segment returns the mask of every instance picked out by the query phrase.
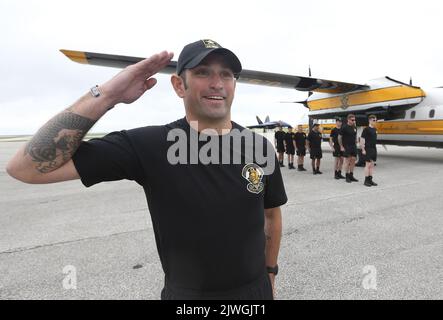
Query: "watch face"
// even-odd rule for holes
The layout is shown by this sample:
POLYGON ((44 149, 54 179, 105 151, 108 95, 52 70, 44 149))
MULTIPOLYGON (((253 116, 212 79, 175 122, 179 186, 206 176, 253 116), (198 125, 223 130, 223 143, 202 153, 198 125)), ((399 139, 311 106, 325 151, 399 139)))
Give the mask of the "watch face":
POLYGON ((98 97, 100 96, 100 92, 98 88, 98 86, 93 87, 91 89, 91 93, 94 97, 98 97))

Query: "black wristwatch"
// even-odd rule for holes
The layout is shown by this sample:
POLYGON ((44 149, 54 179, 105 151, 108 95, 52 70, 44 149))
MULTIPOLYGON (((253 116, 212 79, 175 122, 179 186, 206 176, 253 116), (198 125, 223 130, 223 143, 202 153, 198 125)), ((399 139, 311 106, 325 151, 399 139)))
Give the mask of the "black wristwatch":
POLYGON ((267 266, 267 272, 270 273, 274 273, 272 274, 277 275, 278 273, 278 265, 273 266, 275 267, 271 267, 267 266))

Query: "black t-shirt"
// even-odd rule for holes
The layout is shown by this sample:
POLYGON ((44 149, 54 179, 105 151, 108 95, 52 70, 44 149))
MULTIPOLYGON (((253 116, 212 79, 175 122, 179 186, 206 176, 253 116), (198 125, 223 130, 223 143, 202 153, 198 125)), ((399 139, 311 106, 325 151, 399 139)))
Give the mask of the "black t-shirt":
POLYGON ((338 136, 340 132, 340 129, 336 127, 331 130, 330 136, 332 139, 332 140, 334 147, 339 147, 338 136))
POLYGON ((295 133, 295 137, 296 145, 297 149, 305 149, 306 141, 306 133, 302 132, 297 132, 295 133))
POLYGON ((293 143, 295 139, 295 133, 291 132, 287 132, 285 135, 285 140, 287 147, 292 148, 294 148, 294 144, 293 143))
POLYGON ((365 148, 376 148, 377 137, 377 133, 375 128, 367 127, 363 129, 361 136, 361 137, 365 139, 365 148))
MULTIPOLYGON (((167 135, 178 131, 186 133, 184 137, 188 150, 191 144, 190 136, 194 135, 200 136, 183 118, 167 125, 145 127, 124 131, 111 133, 100 139, 94 139, 82 143, 72 159, 84 185, 91 186, 99 182, 125 179, 134 180, 144 188, 154 229, 157 247, 166 279, 169 283, 178 288, 200 291, 215 291, 235 289, 257 279, 265 272, 265 261, 264 209, 277 207, 286 203, 287 199, 280 171, 273 147, 266 139, 254 133, 256 148, 261 144, 264 150, 267 144, 274 160, 275 168, 272 172, 263 171, 253 185, 249 179, 253 175, 248 172, 260 173, 258 167, 245 151, 243 141, 241 150, 231 142, 230 147, 231 156, 241 154, 241 164, 203 164, 197 159, 197 163, 192 162, 191 151, 184 155, 184 164, 170 164, 170 148, 180 139, 178 134, 170 142, 167 135)), ((244 130, 241 126, 233 122, 233 129, 244 130)), ((200 153, 206 142, 198 142, 200 153)), ((178 155, 182 153, 176 149, 172 154, 178 155)))
POLYGON ((310 144, 310 148, 313 149, 321 149, 322 136, 320 132, 316 132, 312 130, 311 130, 307 138, 310 144))
POLYGON ((284 142, 283 142, 285 138, 286 133, 283 131, 276 131, 274 136, 277 141, 277 145, 280 146, 284 146, 284 142))
POLYGON ((345 125, 341 128, 340 133, 341 136, 342 134, 342 140, 343 146, 347 147, 347 146, 351 147, 356 146, 356 138, 357 130, 355 127, 347 125, 345 125))

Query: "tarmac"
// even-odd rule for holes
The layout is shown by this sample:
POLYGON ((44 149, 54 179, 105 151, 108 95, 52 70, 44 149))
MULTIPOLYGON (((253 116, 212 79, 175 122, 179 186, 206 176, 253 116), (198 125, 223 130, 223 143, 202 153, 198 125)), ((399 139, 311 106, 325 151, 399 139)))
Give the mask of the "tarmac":
MULTIPOLYGON (((276 299, 443 299, 443 149, 388 146, 386 151, 381 146, 374 176, 377 187, 365 187, 363 169, 357 167, 354 174, 360 181, 351 184, 333 179, 333 158, 327 144, 323 144, 322 175, 282 168, 285 185, 289 200, 283 207, 283 233, 279 258, 280 272, 276 280, 276 299)), ((103 183, 86 189, 79 180, 49 185, 28 185, 14 180, 6 174, 5 167, 8 160, 24 142, 0 142, 0 299, 159 299, 163 283, 163 274, 156 248, 152 226, 143 190, 135 182, 125 181, 103 183)), ((305 168, 311 167, 306 158, 305 168)))

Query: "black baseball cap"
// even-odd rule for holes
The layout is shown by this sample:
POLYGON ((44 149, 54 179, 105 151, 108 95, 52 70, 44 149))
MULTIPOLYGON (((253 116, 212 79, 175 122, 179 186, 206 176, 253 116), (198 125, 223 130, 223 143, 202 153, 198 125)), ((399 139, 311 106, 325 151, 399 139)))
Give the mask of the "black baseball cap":
POLYGON ((189 44, 184 47, 181 52, 178 59, 176 72, 179 76, 184 69, 191 69, 199 65, 203 59, 211 53, 215 52, 225 56, 236 78, 238 77, 242 69, 241 63, 235 54, 231 51, 227 49, 222 47, 216 42, 212 40, 208 39, 204 39, 189 44))

